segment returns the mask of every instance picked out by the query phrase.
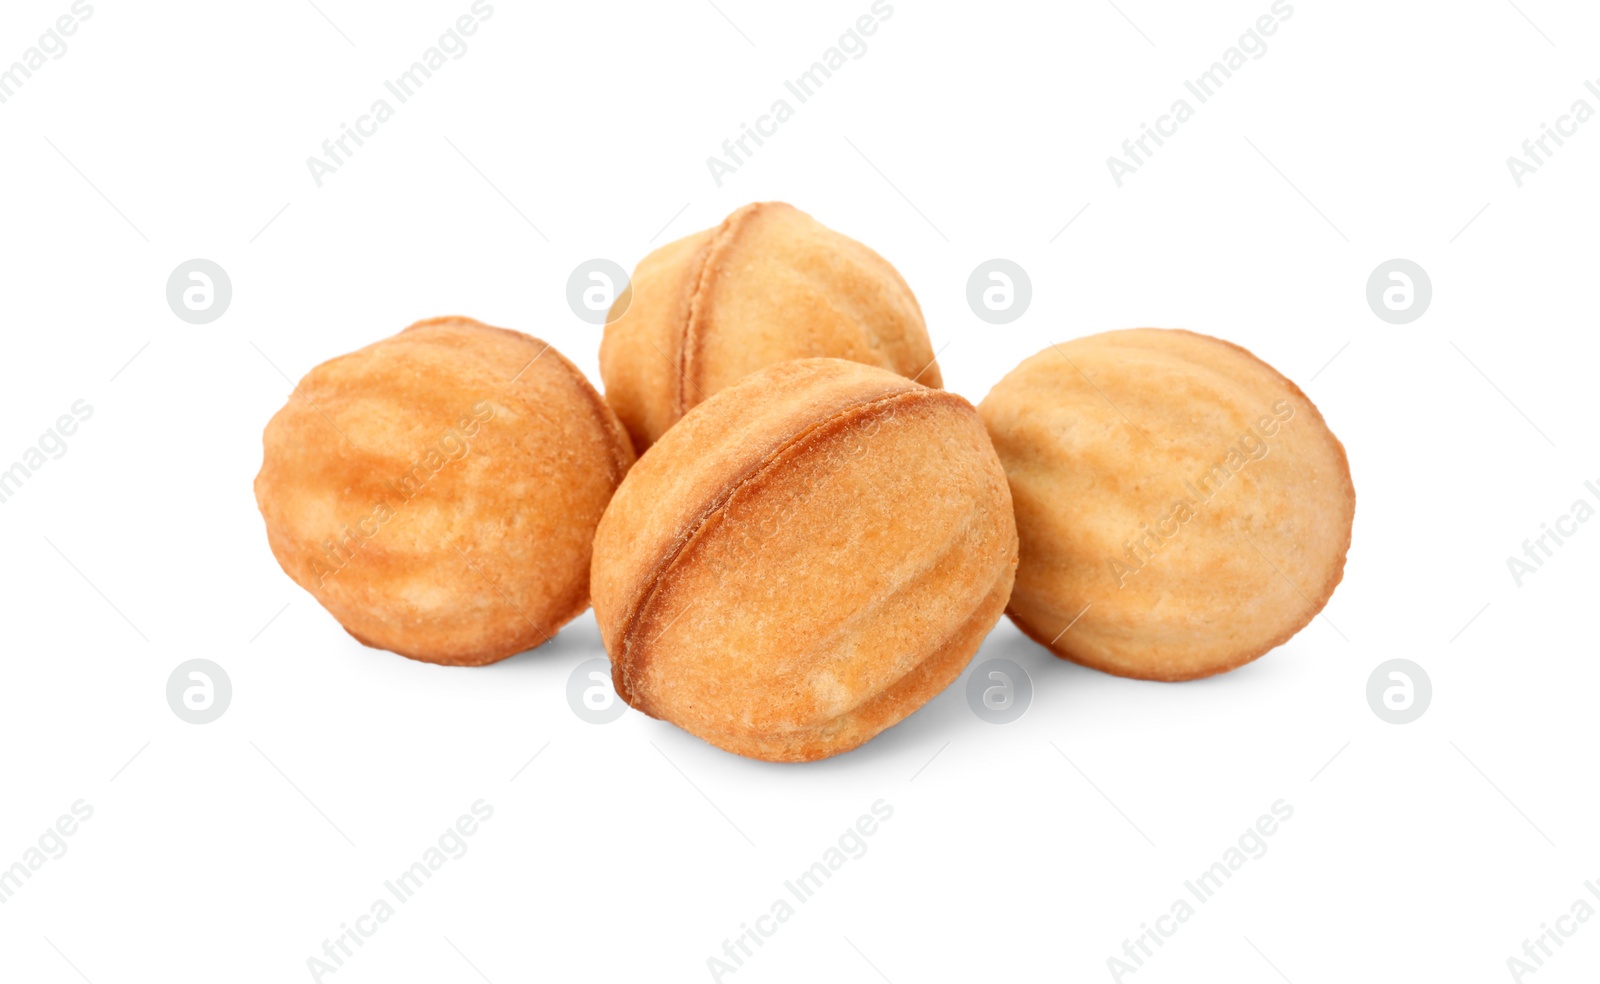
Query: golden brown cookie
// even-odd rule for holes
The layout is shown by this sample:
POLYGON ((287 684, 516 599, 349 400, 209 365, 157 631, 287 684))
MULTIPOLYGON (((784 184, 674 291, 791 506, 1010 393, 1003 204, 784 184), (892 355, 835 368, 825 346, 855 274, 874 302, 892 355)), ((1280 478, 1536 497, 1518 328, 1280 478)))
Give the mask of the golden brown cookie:
POLYGON ((812 761, 852 749, 911 714, 958 676, 1005 607, 1016 564, 1016 535, 1005 477, 974 408, 959 396, 923 386, 884 370, 836 359, 808 359, 763 368, 694 408, 642 457, 617 492, 596 533, 592 577, 595 613, 612 663, 615 689, 630 705, 737 754, 774 761, 812 761))
POLYGON ((884 368, 935 388, 943 385, 918 302, 896 270, 873 250, 826 227, 788 204, 755 203, 736 210, 719 226, 670 243, 645 257, 633 273, 631 299, 619 298, 603 337, 599 360, 607 397, 641 452, 691 408, 751 372, 776 362, 809 357, 835 357, 884 368))
POLYGON ((416 659, 452 665, 484 665, 538 645, 588 606, 588 572, 593 532, 606 505, 634 458, 629 440, 612 412, 579 371, 546 342, 456 316, 419 322, 397 335, 311 369, 264 431, 264 462, 254 487, 272 551, 287 574, 312 594, 359 641, 416 659))
POLYGON ((1238 667, 1286 641, 1318 615, 1342 577, 1356 501, 1344 449, 1309 399, 1292 382, 1239 346, 1183 330, 1136 329, 1103 333, 1048 348, 1025 361, 996 385, 979 407, 1011 483, 1021 544, 1019 569, 1008 611, 1020 629, 1061 657, 1117 675, 1167 681, 1199 678, 1238 667))

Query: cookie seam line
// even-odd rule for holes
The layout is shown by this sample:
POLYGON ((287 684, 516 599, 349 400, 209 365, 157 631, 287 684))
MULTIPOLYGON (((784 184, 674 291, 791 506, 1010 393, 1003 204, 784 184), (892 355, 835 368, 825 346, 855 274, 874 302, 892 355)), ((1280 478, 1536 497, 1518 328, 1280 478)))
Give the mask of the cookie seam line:
POLYGON ((701 317, 700 308, 709 294, 716 267, 716 263, 733 243, 752 216, 765 209, 767 203, 753 203, 731 214, 713 233, 703 249, 698 267, 693 271, 694 288, 688 299, 686 315, 679 337, 674 411, 679 420, 688 410, 688 390, 692 359, 691 347, 698 335, 694 330, 701 317))
POLYGON ((766 454, 762 461, 737 480, 729 484, 701 508, 690 529, 641 577, 634 579, 634 583, 648 585, 625 615, 615 658, 629 696, 633 694, 632 680, 636 662, 631 653, 644 612, 659 594, 661 586, 693 543, 697 540, 713 517, 723 512, 739 491, 771 472, 779 458, 817 436, 825 429, 857 416, 900 402, 938 400, 942 402, 959 401, 965 403, 958 395, 942 390, 935 390, 918 385, 915 389, 902 390, 888 395, 850 405, 794 434, 766 454))

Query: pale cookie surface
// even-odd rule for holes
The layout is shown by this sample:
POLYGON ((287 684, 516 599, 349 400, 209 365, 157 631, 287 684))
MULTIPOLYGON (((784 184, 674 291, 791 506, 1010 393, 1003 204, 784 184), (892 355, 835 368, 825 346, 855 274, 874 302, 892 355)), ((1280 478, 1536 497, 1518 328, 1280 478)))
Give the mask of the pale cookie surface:
POLYGON ((1240 347, 1203 335, 1178 330, 1138 329, 1103 333, 1048 348, 1023 362, 995 386, 979 408, 1008 475, 1015 504, 1022 556, 1008 612, 1022 630, 1061 657, 1118 675, 1168 681, 1198 678, 1232 669, 1285 642, 1318 615, 1341 579, 1351 537, 1355 496, 1344 449, 1309 399, 1290 381, 1240 347))
POLYGON ((441 318, 417 324, 395 336, 313 368, 265 429, 263 464, 254 487, 273 553, 283 568, 361 642, 416 659, 459 666, 487 664, 538 645, 586 608, 592 531, 634 457, 624 430, 604 402, 573 365, 539 339, 462 318, 441 318))
POLYGON ((810 761, 851 749, 908 716, 957 677, 1004 608, 1015 571, 1017 540, 1004 474, 973 407, 961 398, 874 368, 831 358, 788 362, 759 371, 697 407, 643 456, 618 491, 596 534, 592 581, 596 616, 611 660, 616 691, 632 706, 737 754, 775 761, 810 761))
POLYGON ((781 361, 811 357, 834 357, 881 367, 936 388, 942 383, 919 305, 896 269, 866 246, 832 230, 786 203, 749 204, 733 212, 722 224, 661 247, 644 258, 634 272, 625 311, 606 327, 599 358, 607 396, 641 452, 690 409, 752 371, 781 361))

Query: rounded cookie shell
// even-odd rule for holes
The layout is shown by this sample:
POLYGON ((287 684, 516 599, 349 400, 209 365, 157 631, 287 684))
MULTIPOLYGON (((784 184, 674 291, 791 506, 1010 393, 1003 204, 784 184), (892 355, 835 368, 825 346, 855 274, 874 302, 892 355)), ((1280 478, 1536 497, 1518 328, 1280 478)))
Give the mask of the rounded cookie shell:
POLYGON ((632 447, 614 414, 578 370, 545 342, 456 316, 423 321, 390 338, 312 368, 265 430, 263 463, 254 488, 271 549, 282 567, 361 642, 423 661, 455 665, 488 664, 542 643, 588 606, 588 570, 594 528, 633 459, 632 447))
POLYGON ((1321 611, 1341 579, 1352 532, 1355 496, 1345 452, 1311 401, 1294 384, 1246 350, 1215 338, 1179 330, 1137 329, 1110 332, 1052 346, 1023 362, 995 386, 979 407, 1006 470, 1015 504, 1022 553, 1009 613, 1020 629, 1060 657, 1118 675, 1168 682, 1204 677, 1243 665, 1288 640, 1321 611))
POLYGON ((644 257, 631 278, 631 293, 618 300, 602 340, 600 363, 607 396, 641 453, 690 409, 751 372, 777 362, 808 357, 835 357, 877 366, 937 388, 941 379, 920 307, 896 269, 871 249, 826 227, 790 205, 774 202, 749 204, 733 212, 722 224, 671 243, 644 257))
POLYGON ((612 501, 597 531, 592 571, 595 612, 611 660, 616 691, 632 706, 737 754, 772 761, 811 761, 852 749, 914 712, 956 678, 1003 611, 1015 571, 1017 540, 1004 474, 973 407, 957 395, 924 387, 887 371, 837 359, 807 359, 761 369, 693 409, 641 458, 612 501))

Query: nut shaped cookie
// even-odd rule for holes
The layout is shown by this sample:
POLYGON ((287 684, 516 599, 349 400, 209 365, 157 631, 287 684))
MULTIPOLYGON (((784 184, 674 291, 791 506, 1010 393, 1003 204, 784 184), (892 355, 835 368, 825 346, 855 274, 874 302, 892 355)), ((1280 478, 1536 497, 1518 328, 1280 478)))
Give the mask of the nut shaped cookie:
POLYGON ((611 661, 616 692, 630 705, 733 753, 771 761, 810 761, 850 750, 908 716, 957 678, 1003 610, 1015 574, 1017 541, 1006 479, 974 408, 960 397, 876 368, 836 359, 807 359, 763 368, 696 407, 645 454, 623 482, 597 529, 591 580, 596 617, 611 661))
POLYGON ((264 430, 264 460, 254 488, 273 554, 288 575, 308 591, 360 642, 423 661, 454 665, 485 665, 540 644, 588 606, 588 570, 594 528, 634 457, 627 436, 602 398, 571 363, 538 339, 457 317, 423 321, 390 338, 312 368, 264 430))
POLYGON ((1048 348, 1026 360, 997 384, 979 407, 1010 481, 1020 540, 1020 564, 1008 613, 1024 632, 1062 658, 1118 675, 1161 681, 1193 680, 1241 666, 1288 640, 1320 612, 1341 580, 1352 531, 1355 497, 1345 452, 1311 401, 1294 384, 1244 349, 1214 338, 1180 330, 1138 329, 1103 333, 1048 348))
POLYGON ((824 226, 788 204, 752 203, 730 214, 722 224, 659 248, 640 261, 631 279, 631 300, 619 299, 603 335, 599 362, 607 397, 641 452, 691 408, 754 370, 779 362, 808 357, 833 357, 878 366, 936 388, 943 385, 921 311, 909 287, 891 265, 871 249, 824 226))

